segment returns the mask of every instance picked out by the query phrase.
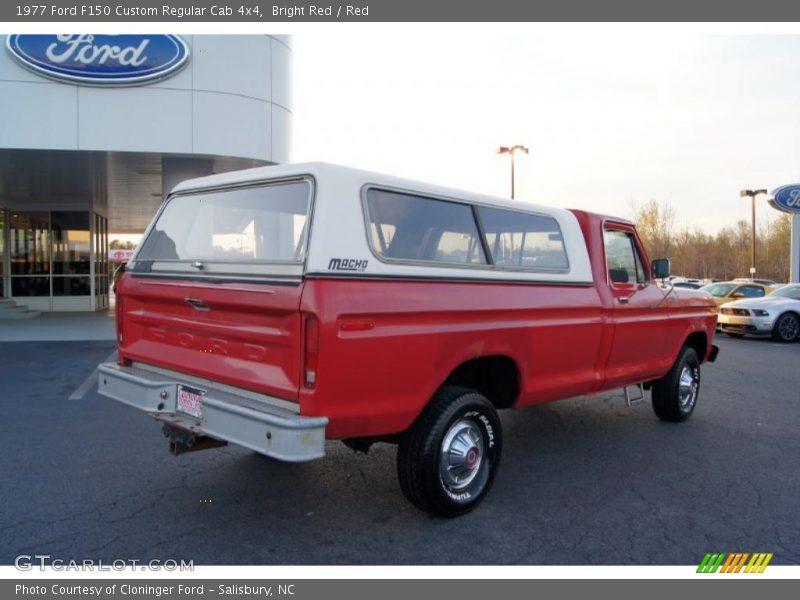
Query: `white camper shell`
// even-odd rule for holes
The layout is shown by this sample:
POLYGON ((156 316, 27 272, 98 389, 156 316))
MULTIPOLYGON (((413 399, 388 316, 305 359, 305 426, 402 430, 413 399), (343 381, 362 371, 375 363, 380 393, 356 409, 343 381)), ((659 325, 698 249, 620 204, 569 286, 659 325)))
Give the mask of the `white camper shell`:
POLYGON ((488 196, 320 162, 314 162, 249 169, 188 180, 177 185, 165 201, 128 268, 154 275, 245 279, 295 279, 306 277, 421 278, 576 284, 592 284, 592 275, 586 245, 577 220, 569 210, 488 196), (492 223, 511 220, 531 224, 513 237, 492 233, 492 223), (168 252, 156 248, 159 229, 169 228, 170 244, 168 252), (436 240, 437 247, 427 247, 428 240, 436 240), (279 207, 265 215, 262 208, 279 207))

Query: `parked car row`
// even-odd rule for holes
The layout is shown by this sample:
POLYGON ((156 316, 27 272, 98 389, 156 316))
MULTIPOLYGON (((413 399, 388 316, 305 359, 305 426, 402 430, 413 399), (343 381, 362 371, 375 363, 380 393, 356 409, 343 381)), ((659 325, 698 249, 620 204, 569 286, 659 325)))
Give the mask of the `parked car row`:
POLYGON ((775 339, 782 342, 793 342, 800 338, 800 284, 789 284, 775 289, 749 280, 746 282, 738 281, 710 284, 700 289, 711 294, 720 308, 718 318, 718 326, 721 331, 731 337, 741 338, 745 335, 770 335, 775 339))
POLYGON ((800 341, 800 284, 779 284, 772 280, 751 278, 736 278, 729 281, 695 279, 678 276, 672 276, 664 281, 675 288, 692 289, 708 293, 715 301, 718 311, 717 329, 731 337, 740 338, 747 335, 771 336, 775 339, 784 342, 800 341))
POLYGON ((690 289, 700 289, 704 284, 699 281, 685 280, 687 281, 673 281, 672 283, 673 287, 679 288, 690 289))
POLYGON ((769 286, 750 280, 735 280, 727 282, 711 283, 699 289, 712 295, 718 307, 729 302, 741 299, 750 298, 762 298, 769 294, 772 290, 769 286))
POLYGON ((778 283, 773 280, 768 279, 746 278, 736 278, 732 281, 737 282, 753 282, 773 288, 779 285, 778 283))

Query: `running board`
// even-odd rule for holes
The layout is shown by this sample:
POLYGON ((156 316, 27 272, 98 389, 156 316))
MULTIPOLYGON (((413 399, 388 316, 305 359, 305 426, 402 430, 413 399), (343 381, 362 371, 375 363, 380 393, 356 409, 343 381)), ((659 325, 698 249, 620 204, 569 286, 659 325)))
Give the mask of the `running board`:
POLYGON ((638 384, 634 386, 627 386, 623 388, 624 397, 627 406, 631 407, 644 401, 644 390, 642 384, 638 384), (636 395, 631 395, 631 389, 632 387, 636 395))

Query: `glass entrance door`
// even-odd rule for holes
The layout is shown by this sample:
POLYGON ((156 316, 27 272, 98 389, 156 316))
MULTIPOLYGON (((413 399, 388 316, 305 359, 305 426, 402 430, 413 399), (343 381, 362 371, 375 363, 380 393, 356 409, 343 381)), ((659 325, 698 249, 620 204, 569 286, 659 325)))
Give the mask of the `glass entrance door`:
POLYGON ((50 234, 49 211, 30 212, 11 210, 10 215, 10 242, 8 250, 10 257, 10 296, 20 299, 21 303, 37 310, 50 310, 50 234))
POLYGON ((85 211, 24 211, 10 210, 7 221, 9 230, 5 251, 10 268, 4 293, 32 309, 48 311, 89 311, 95 308, 92 286, 94 272, 92 260, 92 250, 97 247, 96 231, 93 227, 92 213, 85 211))
POLYGON ((109 274, 107 218, 100 215, 94 212, 93 250, 94 252, 94 281, 95 285, 94 292, 94 310, 105 309, 109 307, 109 274))
POLYGON ((90 310, 91 284, 90 227, 90 213, 83 211, 52 211, 51 216, 51 227, 53 246, 52 278, 53 310, 90 310))

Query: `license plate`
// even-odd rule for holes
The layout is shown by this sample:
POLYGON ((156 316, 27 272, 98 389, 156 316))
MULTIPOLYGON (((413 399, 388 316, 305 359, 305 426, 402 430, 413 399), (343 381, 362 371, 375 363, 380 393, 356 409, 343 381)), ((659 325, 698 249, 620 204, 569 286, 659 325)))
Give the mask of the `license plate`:
POLYGON ((199 419, 202 418, 202 397, 206 392, 197 388, 193 388, 182 385, 177 385, 177 410, 188 415, 199 419))

